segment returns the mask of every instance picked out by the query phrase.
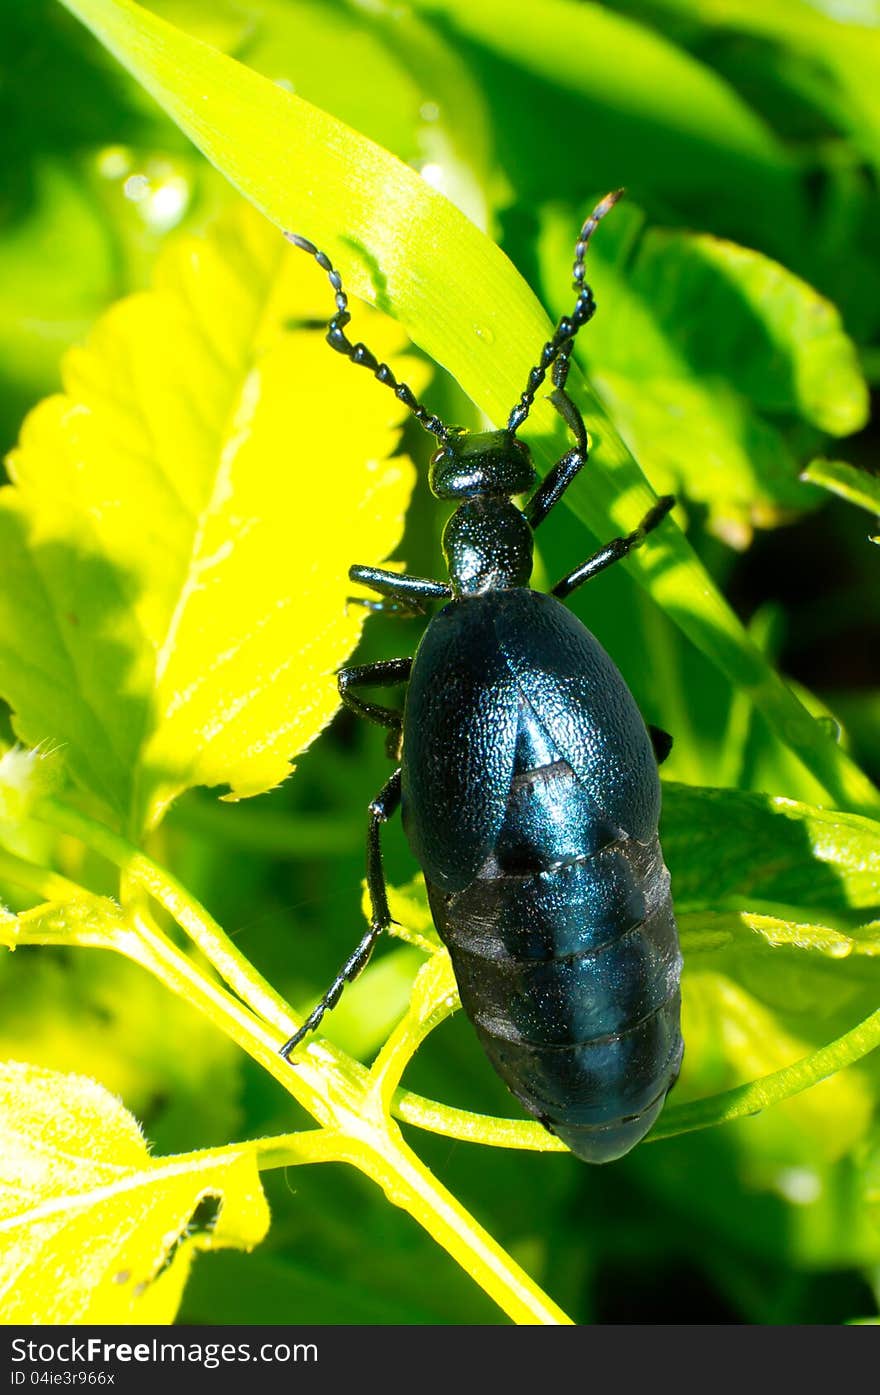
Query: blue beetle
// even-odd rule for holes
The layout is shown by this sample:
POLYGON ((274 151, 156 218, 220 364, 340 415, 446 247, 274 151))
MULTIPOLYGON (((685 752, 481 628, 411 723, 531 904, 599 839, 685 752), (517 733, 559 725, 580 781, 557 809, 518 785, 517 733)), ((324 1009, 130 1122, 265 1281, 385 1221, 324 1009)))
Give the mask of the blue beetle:
POLYGON ((680 956, 669 885, 657 834, 660 806, 659 766, 672 739, 645 724, 622 676, 597 640, 561 602, 569 593, 637 547, 674 505, 670 495, 658 500, 634 532, 608 543, 545 594, 530 590, 534 532, 588 459, 588 439, 582 416, 565 388, 575 335, 596 310, 584 273, 584 254, 595 226, 621 195, 619 190, 601 201, 580 230, 574 261, 575 308, 560 320, 504 430, 476 433, 445 426, 364 346, 344 334, 350 318, 341 279, 324 253, 298 234, 287 237, 315 258, 331 280, 338 308, 326 335, 332 347, 373 372, 441 443, 429 466, 432 493, 458 504, 442 535, 448 583, 356 564, 348 574, 381 597, 361 602, 373 610, 423 616, 430 601, 446 602, 429 622, 414 657, 346 668, 337 675, 342 701, 359 715, 386 727, 399 765, 371 805, 366 854, 371 926, 300 1030, 281 1049, 286 1057, 319 1022, 366 963, 379 935, 391 924, 380 851, 380 826, 401 806, 406 837, 423 871, 435 926, 449 950, 463 1006, 494 1068, 526 1109, 585 1162, 604 1163, 627 1153, 648 1132, 679 1072, 683 1048, 680 1030, 680 956), (552 369, 552 400, 572 432, 574 444, 539 486, 528 448, 517 436, 541 385, 552 369), (403 711, 363 699, 357 688, 406 686, 403 711), (512 500, 534 489, 522 510, 512 500))

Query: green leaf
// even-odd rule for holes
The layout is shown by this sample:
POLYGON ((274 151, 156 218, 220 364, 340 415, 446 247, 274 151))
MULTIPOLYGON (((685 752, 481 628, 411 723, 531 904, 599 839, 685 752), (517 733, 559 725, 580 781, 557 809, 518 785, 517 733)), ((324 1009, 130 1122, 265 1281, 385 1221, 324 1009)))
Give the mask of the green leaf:
MULTIPOLYGON (((763 254, 712 236, 648 231, 627 274, 634 295, 650 305, 667 339, 666 353, 659 352, 660 364, 684 360, 689 370, 707 378, 722 374, 754 406, 766 413, 790 413, 832 435, 843 436, 863 428, 868 418, 868 393, 853 343, 844 332, 837 310, 802 280, 763 254)), ((659 346, 637 338, 631 345, 636 368, 649 377, 659 346)))
MULTIPOLYGON (((590 278, 600 305, 613 308, 581 341, 580 350, 597 391, 658 489, 681 486, 688 498, 707 504, 717 532, 741 540, 753 523, 764 525, 790 511, 815 504, 818 496, 798 479, 797 443, 786 430, 795 420, 832 435, 844 435, 860 429, 867 420, 868 394, 854 346, 843 330, 836 309, 798 277, 764 255, 709 236, 653 228, 643 232, 641 212, 625 204, 590 249, 590 278)), ((556 304, 565 305, 572 211, 555 210, 545 217, 541 259, 556 304)))
POLYGON ((804 478, 880 518, 880 477, 842 461, 816 460, 807 466, 803 474, 804 478))
POLYGON ((750 909, 761 910, 760 903, 773 902, 828 912, 833 924, 834 912, 857 911, 863 921, 880 911, 880 824, 871 819, 817 808, 785 799, 730 790, 717 790, 665 783, 661 835, 666 860, 673 874, 673 894, 678 907, 716 909, 729 898, 743 899, 750 909))
MULTIPOLYGON (((388 461, 403 410, 396 400, 324 350, 320 332, 285 329, 290 317, 308 320, 325 310, 324 277, 244 205, 206 240, 184 237, 170 245, 157 270, 155 290, 118 303, 62 365, 66 395, 46 400, 27 420, 9 468, 15 485, 0 492, 0 690, 15 710, 15 728, 25 742, 58 745, 74 777, 108 806, 120 826, 135 833, 158 818, 177 793, 192 785, 228 785, 236 797, 260 792, 285 778, 291 756, 307 746, 339 705, 334 674, 360 635, 363 612, 346 612, 347 570, 354 556, 379 562, 398 542, 412 474, 405 457, 388 461), (343 399, 358 431, 334 428, 343 399)), ((399 345, 397 329, 373 315, 372 336, 383 356, 399 345)))
MULTIPOLYGON (((137 1116, 146 1120, 153 1145, 165 1152, 174 1148, 179 1138, 197 1138, 204 1144, 224 1142, 236 1134, 241 1114, 241 1057, 232 1044, 189 1005, 169 994, 158 981, 119 955, 38 953, 28 951, 0 957, 0 1059, 17 1058, 48 1068, 62 1061, 71 1072, 100 1080, 109 1090, 125 1099, 137 1116)), ((73 919, 70 912, 55 912, 55 923, 73 919)))
MULTIPOLYGON (((827 14, 812 0, 763 0, 759 5, 750 0, 727 0, 720 6, 713 0, 648 0, 645 7, 667 20, 672 16, 684 18, 689 26, 699 25, 711 32, 727 32, 765 41, 776 48, 782 78, 793 82, 796 90, 809 94, 817 105, 875 164, 880 160, 880 29, 875 15, 851 6, 833 6, 827 14)), ((741 71, 744 56, 741 46, 735 54, 741 71)))
MULTIPOLYGON (((684 1005, 685 1067, 674 1107, 687 1110, 686 1098, 703 1098, 787 1068, 874 1015, 880 983, 880 896, 880 824, 768 796, 665 784, 662 835, 685 958, 684 1005)), ((799 1149, 833 1159, 850 1149, 868 1126, 879 1090, 867 1068, 839 1073, 785 1103, 784 1124, 761 1121, 757 1145, 794 1161, 799 1149)))
POLYGON ((5 1141, 0 1165, 0 1281, 6 1322, 31 1324, 110 1323, 163 1323, 172 1322, 193 1257, 198 1251, 224 1247, 251 1248, 265 1236, 269 1218, 252 1152, 245 1147, 152 1159, 136 1121, 112 1095, 91 1080, 11 1062, 0 1069, 0 1133, 5 1141))
POLYGON ((85 333, 91 321, 111 296, 115 284, 112 238, 101 217, 100 207, 75 174, 60 163, 44 160, 34 169, 33 205, 27 216, 6 227, 0 242, 0 349, 4 373, 21 391, 44 392, 55 383, 59 356, 75 338, 85 333))
POLYGON ((651 181, 651 166, 663 171, 663 187, 699 187, 706 193, 714 187, 722 199, 732 194, 747 167, 756 187, 774 182, 781 205, 785 183, 794 170, 788 153, 734 89, 709 68, 649 28, 609 12, 605 5, 547 0, 537 7, 524 0, 485 0, 478 6, 463 0, 416 0, 415 9, 451 31, 453 45, 477 44, 504 58, 513 68, 511 86, 514 91, 518 69, 545 79, 556 89, 584 96, 595 111, 595 124, 573 134, 578 148, 592 164, 604 154, 602 146, 613 145, 622 181, 651 181), (645 149, 644 128, 651 131, 650 148, 645 149))
MULTIPOLYGON (((767 963, 786 960, 790 963, 808 956, 819 962, 838 963, 843 960, 880 959, 880 922, 871 922, 859 931, 852 933, 812 922, 787 920, 775 915, 745 911, 713 911, 707 910, 681 912, 678 918, 681 942, 689 955, 708 953, 714 955, 729 949, 757 955, 767 963)), ((808 1005, 812 1011, 817 1005, 811 1001, 808 1005)), ((856 963, 857 971, 864 967, 856 963)))
POLYGON ((329 111, 426 174, 480 227, 488 223, 487 194, 493 178, 492 140, 486 98, 472 67, 457 46, 444 42, 431 25, 410 9, 367 9, 321 0, 249 0, 246 18, 239 7, 218 5, 217 0, 163 0, 148 7, 184 30, 247 63, 249 67, 329 111), (354 73, 370 73, 370 82, 352 81, 354 73))
MULTIPOLYGON (((756 1014, 763 1014, 772 1025, 761 1028, 765 1049, 774 1051, 778 1060, 739 1073, 722 1083, 712 1076, 690 1092, 703 1095, 794 1061, 842 1036, 873 1013, 880 991, 880 939, 877 922, 846 933, 830 927, 755 912, 684 912, 679 918, 682 947, 690 976, 720 978, 753 1004, 756 1014)), ((858 1080, 870 1114, 880 1086, 877 1064, 869 1058, 851 1082, 858 1080)), ((695 1038, 690 1064, 700 1074, 700 1045, 695 1038)), ((865 1128, 867 1114, 861 1109, 859 1131, 865 1128)), ((720 1006, 708 1015, 720 1020, 720 1006)))
MULTIPOLYGON (((735 981, 720 972, 705 970, 687 975, 683 997, 682 1032, 686 1045, 681 1081, 673 1099, 678 1106, 687 1098, 700 1098, 767 1075, 809 1055, 808 1038, 799 1037, 780 1022, 778 1015, 735 981)), ((855 1070, 845 1070, 817 1083, 754 1120, 745 1121, 738 1127, 741 1136, 757 1131, 747 1146, 760 1149, 769 1142, 776 1158, 794 1162, 805 1156, 832 1162, 853 1149, 870 1125, 876 1098, 869 1081, 855 1070)))

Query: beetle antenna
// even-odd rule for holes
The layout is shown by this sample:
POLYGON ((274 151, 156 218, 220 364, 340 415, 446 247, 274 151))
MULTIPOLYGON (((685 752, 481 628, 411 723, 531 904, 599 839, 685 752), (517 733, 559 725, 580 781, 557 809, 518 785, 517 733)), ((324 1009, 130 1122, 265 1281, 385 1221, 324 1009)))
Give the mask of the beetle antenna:
POLYGON ((336 313, 330 321, 326 338, 331 347, 345 356, 354 364, 368 368, 380 382, 389 387, 426 430, 442 441, 448 440, 449 430, 437 416, 430 413, 416 398, 410 387, 396 378, 389 365, 381 361, 361 342, 351 343, 344 331, 351 319, 347 297, 342 285, 341 275, 333 266, 328 257, 311 242, 298 234, 285 231, 284 236, 293 245, 311 255, 326 274, 335 293, 336 313))
POLYGON ((526 388, 516 406, 512 409, 508 421, 508 430, 516 432, 525 421, 549 369, 553 366, 553 382, 558 389, 563 388, 567 377, 574 340, 579 329, 591 319, 597 308, 591 287, 585 282, 585 256, 590 239, 598 224, 624 194, 623 188, 606 195, 596 206, 583 225, 576 243, 573 270, 573 288, 578 294, 572 313, 560 319, 552 337, 543 347, 538 364, 530 371, 526 388))

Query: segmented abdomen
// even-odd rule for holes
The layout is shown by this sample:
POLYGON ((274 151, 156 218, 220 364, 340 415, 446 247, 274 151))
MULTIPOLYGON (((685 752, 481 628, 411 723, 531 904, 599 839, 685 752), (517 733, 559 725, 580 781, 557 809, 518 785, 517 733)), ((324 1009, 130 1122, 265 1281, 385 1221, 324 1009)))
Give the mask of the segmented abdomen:
POLYGON ((556 760, 550 767, 517 774, 496 855, 465 889, 449 894, 428 886, 435 923, 450 952, 463 1004, 494 1067, 523 1105, 579 1157, 590 1162, 608 1162, 630 1150, 649 1130, 678 1074, 683 1050, 679 1026, 681 962, 666 870, 657 837, 643 844, 606 825, 586 811, 570 767, 556 760), (552 817, 562 807, 568 820, 552 817))

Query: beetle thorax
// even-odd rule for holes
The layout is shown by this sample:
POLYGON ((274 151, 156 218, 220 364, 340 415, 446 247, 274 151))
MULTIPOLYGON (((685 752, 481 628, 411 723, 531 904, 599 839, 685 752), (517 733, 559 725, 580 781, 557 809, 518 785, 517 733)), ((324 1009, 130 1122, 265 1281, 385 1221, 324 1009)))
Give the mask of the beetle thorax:
POLYGON ((528 585, 533 563, 533 535, 525 516, 509 498, 480 497, 464 502, 449 519, 444 530, 442 544, 451 583, 456 595, 473 595, 495 590, 528 585))
POLYGON ((462 501, 443 531, 443 549, 455 595, 472 595, 494 590, 527 585, 532 570, 533 542, 531 529, 524 515, 509 497, 529 490, 537 479, 528 448, 510 429, 487 432, 454 431, 432 458, 430 468, 430 487, 437 497, 462 501))

